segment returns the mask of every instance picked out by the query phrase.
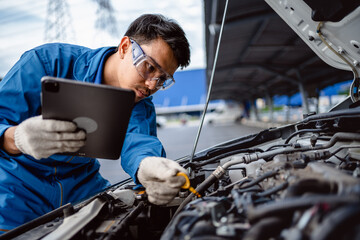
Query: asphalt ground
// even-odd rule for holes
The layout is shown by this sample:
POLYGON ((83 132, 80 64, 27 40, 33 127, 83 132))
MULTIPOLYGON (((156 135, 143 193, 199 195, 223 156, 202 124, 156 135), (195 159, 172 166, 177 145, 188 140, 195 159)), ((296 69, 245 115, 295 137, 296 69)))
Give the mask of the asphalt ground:
MULTIPOLYGON (((167 158, 174 159, 174 160, 191 154, 195 141, 198 130, 198 122, 194 122, 183 125, 177 124, 173 125, 169 125, 162 128, 158 129, 158 137, 162 143, 167 153, 167 158)), ((195 153, 221 143, 227 141, 240 137, 259 132, 265 128, 260 126, 249 126, 242 124, 229 123, 229 124, 203 125, 195 153)), ((100 169, 102 176, 110 181, 110 183, 114 184, 129 177, 122 169, 120 164, 120 160, 108 160, 100 159, 101 168, 100 169)))

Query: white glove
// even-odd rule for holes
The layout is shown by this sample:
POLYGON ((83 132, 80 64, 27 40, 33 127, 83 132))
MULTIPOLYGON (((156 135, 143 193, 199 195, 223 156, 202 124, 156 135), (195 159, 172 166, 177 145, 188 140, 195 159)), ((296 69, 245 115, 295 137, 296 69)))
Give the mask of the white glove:
POLYGON ((46 158, 56 153, 69 152, 75 152, 85 145, 86 132, 82 130, 77 132, 77 127, 75 123, 69 121, 65 121, 46 119, 42 119, 42 115, 30 118, 24 121, 16 127, 14 135, 15 143, 16 146, 21 152, 32 156, 36 159, 46 158))
POLYGON ((177 172, 182 172, 186 173, 186 170, 183 168, 176 162, 172 160, 160 157, 146 157, 140 163, 137 175, 138 179, 142 185, 146 188, 146 192, 148 196, 148 200, 152 203, 157 205, 161 205, 165 204, 169 202, 176 196, 180 189, 185 183, 186 179, 182 176, 176 176, 177 172))

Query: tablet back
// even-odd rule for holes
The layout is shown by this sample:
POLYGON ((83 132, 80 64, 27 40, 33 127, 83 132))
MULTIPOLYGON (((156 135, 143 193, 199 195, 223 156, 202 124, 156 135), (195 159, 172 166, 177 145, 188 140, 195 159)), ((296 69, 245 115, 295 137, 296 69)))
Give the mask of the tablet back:
POLYGON ((42 77, 42 114, 44 119, 54 119, 71 121, 76 122, 79 128, 86 130, 87 134, 86 145, 77 152, 73 153, 64 153, 62 154, 109 159, 119 159, 132 110, 134 105, 135 93, 131 90, 123 89, 110 86, 82 82, 73 80, 50 77, 42 77))

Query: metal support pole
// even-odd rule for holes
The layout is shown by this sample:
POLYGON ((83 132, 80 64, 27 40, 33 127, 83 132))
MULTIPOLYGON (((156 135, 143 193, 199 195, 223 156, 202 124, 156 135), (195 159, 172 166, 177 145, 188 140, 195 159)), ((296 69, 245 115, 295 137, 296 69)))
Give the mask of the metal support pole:
POLYGON ((272 123, 274 119, 273 118, 273 101, 272 97, 268 94, 266 94, 266 102, 269 108, 269 122, 271 122, 272 123))
POLYGON ((256 121, 259 121, 260 120, 257 107, 256 103, 256 99, 252 99, 254 100, 251 100, 251 112, 253 112, 254 116, 256 121))
POLYGON ((307 114, 309 113, 308 96, 308 95, 302 83, 302 79, 299 71, 297 70, 296 69, 296 74, 298 79, 298 83, 299 89, 302 99, 302 104, 303 114, 307 114))
POLYGON ((286 123, 289 123, 290 122, 290 118, 291 104, 290 96, 288 96, 287 103, 286 120, 285 118, 286 123))

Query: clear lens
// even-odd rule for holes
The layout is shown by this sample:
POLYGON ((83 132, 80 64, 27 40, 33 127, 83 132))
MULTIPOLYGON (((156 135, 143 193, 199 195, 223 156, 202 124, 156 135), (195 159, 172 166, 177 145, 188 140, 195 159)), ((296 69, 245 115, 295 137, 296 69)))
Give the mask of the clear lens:
POLYGON ((159 87, 160 90, 165 90, 171 87, 175 82, 172 78, 168 78, 170 79, 166 79, 159 87))
POLYGON ((172 86, 175 82, 171 76, 163 71, 159 68, 149 59, 145 57, 141 60, 137 62, 135 66, 140 76, 141 76, 145 79, 149 79, 153 81, 157 81, 157 83, 156 88, 162 90, 168 89, 168 88, 172 86))
POLYGON ((147 62, 145 58, 144 58, 135 65, 137 72, 138 70, 139 75, 143 77, 144 79, 148 79, 150 76, 149 77, 149 72, 147 70, 147 62))

